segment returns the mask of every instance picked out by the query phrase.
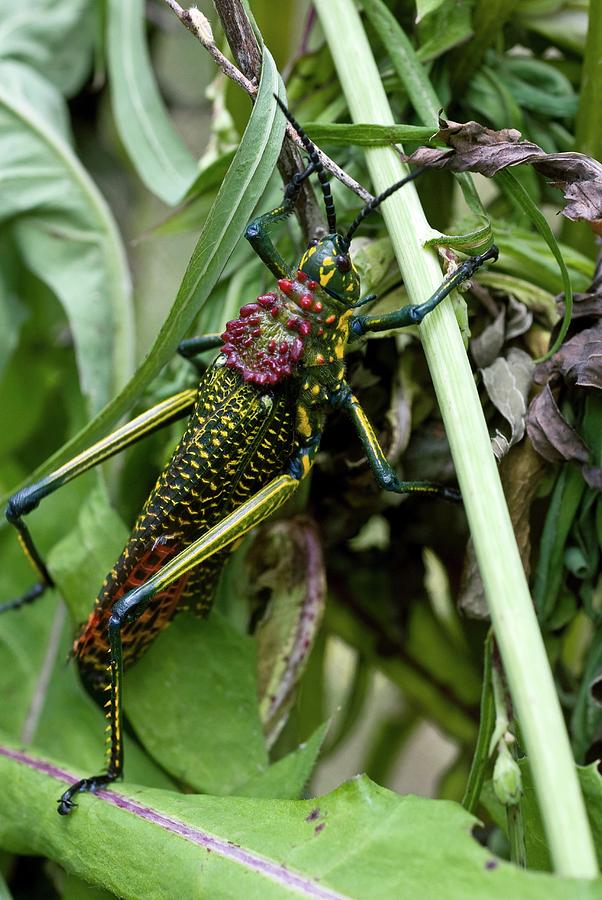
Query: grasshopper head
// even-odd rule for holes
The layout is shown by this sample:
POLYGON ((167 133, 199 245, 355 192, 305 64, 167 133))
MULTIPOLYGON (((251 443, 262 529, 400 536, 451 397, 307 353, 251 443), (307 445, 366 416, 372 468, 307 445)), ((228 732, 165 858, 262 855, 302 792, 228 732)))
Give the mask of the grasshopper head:
POLYGON ((299 264, 299 269, 307 275, 308 279, 315 281, 330 295, 342 302, 352 305, 360 298, 360 279, 349 254, 349 246, 344 237, 336 233, 332 233, 319 240, 311 241, 299 264))

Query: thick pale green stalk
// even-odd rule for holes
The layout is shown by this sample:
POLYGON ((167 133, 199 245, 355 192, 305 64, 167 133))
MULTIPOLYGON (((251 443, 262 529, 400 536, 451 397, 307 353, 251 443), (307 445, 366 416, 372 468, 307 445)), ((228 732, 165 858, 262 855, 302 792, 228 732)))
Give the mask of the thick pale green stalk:
MULTIPOLYGON (((555 869, 562 875, 586 878, 596 876, 597 869, 591 836, 563 718, 528 589, 473 378, 451 306, 447 300, 423 321, 421 336, 448 435, 498 643, 529 756, 555 869)), ((331 0, 316 5, 354 121, 386 125, 393 124, 392 114, 361 21, 351 0, 331 0)), ((386 202, 382 209, 411 301, 422 302, 438 287, 442 273, 433 253, 422 246, 431 233, 413 185, 409 185, 386 202)), ((385 148, 366 149, 366 155, 375 190, 379 192, 403 176, 404 170, 393 151, 385 148)))

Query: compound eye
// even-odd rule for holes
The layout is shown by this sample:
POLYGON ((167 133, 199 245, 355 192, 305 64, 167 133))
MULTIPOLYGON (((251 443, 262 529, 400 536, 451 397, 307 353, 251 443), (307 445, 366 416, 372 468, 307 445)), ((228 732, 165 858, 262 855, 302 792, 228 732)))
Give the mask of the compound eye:
POLYGON ((335 263, 339 272, 345 274, 350 271, 351 267, 351 262, 349 256, 340 255, 335 256, 335 263))
POLYGON ((315 247, 318 245, 319 241, 318 239, 312 239, 311 241, 310 239, 308 246, 309 248, 314 247, 315 247))

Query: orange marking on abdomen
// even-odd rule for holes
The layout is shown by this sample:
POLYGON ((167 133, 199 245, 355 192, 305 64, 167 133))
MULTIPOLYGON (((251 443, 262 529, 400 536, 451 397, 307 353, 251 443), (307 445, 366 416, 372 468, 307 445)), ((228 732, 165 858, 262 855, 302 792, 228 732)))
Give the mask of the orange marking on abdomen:
MULTIPOLYGON (((146 552, 130 571, 126 579, 113 590, 99 596, 99 605, 95 606, 73 645, 73 653, 83 667, 90 665, 95 669, 99 664, 105 665, 108 658, 109 649, 108 632, 108 623, 114 603, 130 591, 143 585, 155 574, 182 548, 180 544, 170 543, 157 543, 146 552)), ((121 630, 123 645, 123 656, 125 665, 138 655, 136 651, 137 639, 145 629, 149 620, 153 618, 152 627, 153 635, 163 629, 173 616, 189 577, 189 572, 180 579, 153 596, 150 605, 136 621, 124 624, 121 630)))

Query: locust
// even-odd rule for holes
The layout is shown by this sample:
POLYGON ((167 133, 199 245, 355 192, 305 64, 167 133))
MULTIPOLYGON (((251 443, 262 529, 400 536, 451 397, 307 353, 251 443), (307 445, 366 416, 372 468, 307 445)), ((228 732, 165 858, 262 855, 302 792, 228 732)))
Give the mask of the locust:
POLYGON ((310 162, 286 184, 282 205, 250 221, 244 235, 275 279, 274 288, 241 307, 236 319, 228 322, 222 335, 205 335, 183 341, 179 351, 189 359, 214 348, 219 353, 202 374, 198 388, 183 391, 155 405, 35 483, 11 496, 5 515, 18 532, 20 543, 38 574, 38 582, 20 596, 1 605, 1 612, 36 601, 54 582, 24 520, 42 499, 69 481, 157 429, 188 415, 186 430, 136 520, 126 546, 103 582, 88 619, 74 639, 73 653, 84 687, 106 709, 109 737, 104 771, 71 784, 58 800, 58 814, 67 815, 74 809, 78 793, 96 791, 123 777, 123 672, 136 662, 163 628, 184 608, 202 617, 208 614, 225 560, 238 540, 286 504, 312 469, 327 415, 335 408, 349 415, 379 488, 400 494, 418 492, 457 500, 457 491, 428 482, 403 482, 388 462, 370 422, 346 380, 345 353, 348 344, 366 334, 419 324, 451 291, 499 253, 494 245, 483 254, 467 258, 426 302, 381 315, 357 312, 370 298, 361 298, 360 280, 350 253, 351 240, 364 219, 419 173, 417 169, 365 205, 344 234, 338 230, 333 195, 316 147, 277 96, 282 112, 297 131, 310 162), (288 265, 271 239, 270 230, 294 211, 303 181, 316 174, 324 201, 329 234, 310 241, 297 266, 288 265))

